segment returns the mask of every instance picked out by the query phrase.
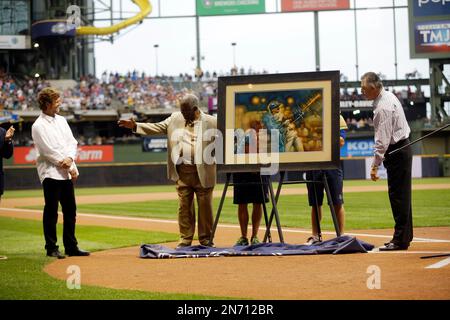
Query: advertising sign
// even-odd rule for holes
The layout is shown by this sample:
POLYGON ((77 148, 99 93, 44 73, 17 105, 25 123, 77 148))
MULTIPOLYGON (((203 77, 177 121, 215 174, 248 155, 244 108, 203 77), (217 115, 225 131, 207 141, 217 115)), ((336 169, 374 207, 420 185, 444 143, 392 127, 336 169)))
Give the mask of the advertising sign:
MULTIPOLYGON (((109 162, 113 162, 114 158, 113 145, 106 145, 104 146, 79 146, 77 154, 75 161, 77 163, 88 163, 109 162)), ((37 150, 33 147, 14 147, 14 164, 33 164, 36 162, 37 154, 37 150)))
POLYGON ((67 24, 66 20, 47 20, 41 21, 36 22, 32 25, 31 30, 32 40, 41 37, 50 37, 59 36, 74 37, 76 32, 75 33, 75 28, 71 25, 67 24))
POLYGON ((450 0, 413 0, 413 9, 414 17, 433 16, 450 15, 450 0))
POLYGON ((31 47, 31 39, 29 36, 13 35, 0 35, 0 49, 30 49, 31 47))
POLYGON ((341 157, 360 157, 373 156, 374 150, 374 138, 370 139, 350 139, 346 140, 344 145, 341 149, 341 157))
MULTIPOLYGON (((412 173, 411 171, 412 178, 421 178, 422 176, 422 158, 419 156, 413 156, 412 169, 412 173)), ((365 159, 366 173, 366 179, 370 179, 370 173, 373 160, 373 158, 369 157, 365 159)), ((387 171, 383 164, 381 164, 378 169, 378 176, 382 179, 387 179, 387 171)))
POLYGON ((143 142, 142 149, 145 152, 163 152, 167 151, 167 139, 164 135, 164 137, 144 137, 142 141, 143 142))
POLYGON ((349 9, 350 5, 349 0, 282 0, 281 3, 282 12, 308 11, 336 10, 345 9, 349 9))
POLYGON ((408 0, 409 22, 410 58, 438 59, 443 59, 450 58, 450 0, 408 0))
POLYGON ((224 15, 250 14, 259 13, 265 13, 265 0, 197 0, 197 15, 201 16, 224 15))
POLYGON ((450 54, 450 20, 444 20, 440 21, 415 22, 414 26, 415 52, 418 53, 446 53, 450 54))

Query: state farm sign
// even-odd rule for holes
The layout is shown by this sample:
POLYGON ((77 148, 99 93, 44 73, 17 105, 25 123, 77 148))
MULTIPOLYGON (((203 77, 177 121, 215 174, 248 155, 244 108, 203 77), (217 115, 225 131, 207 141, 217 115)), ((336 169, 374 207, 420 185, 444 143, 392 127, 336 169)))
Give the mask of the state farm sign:
MULTIPOLYGON (((82 163, 113 162, 114 158, 113 145, 108 145, 106 146, 82 146, 78 147, 77 155, 75 161, 77 163, 82 163)), ((14 147, 14 164, 33 164, 36 162, 37 152, 34 147, 14 147)))

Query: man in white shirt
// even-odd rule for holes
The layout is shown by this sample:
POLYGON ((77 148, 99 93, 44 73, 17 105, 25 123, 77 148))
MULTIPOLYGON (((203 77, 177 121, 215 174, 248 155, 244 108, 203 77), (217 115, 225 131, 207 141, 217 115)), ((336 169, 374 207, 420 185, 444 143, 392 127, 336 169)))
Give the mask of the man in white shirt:
POLYGON ((57 243, 57 235, 58 203, 61 203, 64 220, 63 231, 63 241, 66 254, 70 256, 88 256, 89 252, 79 249, 77 240, 75 236, 76 212, 76 205, 73 182, 78 178, 79 173, 74 161, 77 150, 77 143, 65 118, 58 115, 61 100, 58 92, 52 88, 44 88, 38 94, 38 103, 42 112, 32 126, 32 136, 37 152, 37 169, 40 180, 43 186, 45 201, 43 216, 44 237, 45 237, 47 256, 55 257, 61 259, 65 257, 59 250, 57 243))
POLYGON ((361 85, 362 91, 368 100, 373 100, 374 114, 373 121, 375 133, 375 147, 374 158, 371 170, 371 178, 374 182, 379 179, 377 172, 382 161, 387 170, 389 195, 392 210, 395 223, 395 231, 392 240, 379 250, 384 251, 407 250, 413 238, 411 194, 412 151, 410 146, 404 148, 395 154, 389 155, 390 152, 409 144, 409 139, 410 129, 401 104, 397 97, 391 92, 385 91, 381 81, 378 75, 372 72, 368 72, 361 77, 361 85))

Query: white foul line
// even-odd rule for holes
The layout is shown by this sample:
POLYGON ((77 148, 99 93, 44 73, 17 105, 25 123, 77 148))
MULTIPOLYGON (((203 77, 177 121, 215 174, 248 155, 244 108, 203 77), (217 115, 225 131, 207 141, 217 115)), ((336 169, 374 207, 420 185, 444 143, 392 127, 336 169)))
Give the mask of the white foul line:
MULTIPOLYGON (((124 216, 117 216, 97 214, 83 213, 77 213, 77 216, 84 217, 88 217, 105 219, 116 220, 124 220, 133 221, 152 222, 173 224, 177 224, 178 222, 174 220, 169 220, 149 218, 130 217, 124 216)), ((367 237, 378 238, 391 239, 393 236, 384 235, 380 235, 360 233, 346 233, 346 235, 367 237)), ((420 242, 443 243, 450 243, 450 240, 445 240, 424 238, 420 238, 414 237, 413 242, 420 242)), ((41 210, 28 209, 8 208, 0 208, 0 210, 8 211, 23 212, 41 213, 41 210)), ((291 233, 300 233, 309 234, 312 232, 308 230, 300 230, 287 228, 283 228, 281 231, 291 233)), ((219 224, 218 223, 218 227, 225 228, 232 228, 237 229, 241 228, 237 225, 219 224)), ((326 232, 326 231, 321 234, 330 235, 335 235, 335 232, 326 232)), ((271 231, 275 232, 278 229, 273 227, 271 231)), ((63 215, 60 211, 58 215, 63 215)))
POLYGON ((425 269, 438 269, 445 266, 450 264, 450 257, 447 258, 429 266, 425 267, 425 269))
POLYGON ((385 251, 380 251, 379 248, 375 248, 371 250, 366 253, 373 254, 434 254, 450 254, 450 252, 446 251, 417 251, 405 250, 385 251))

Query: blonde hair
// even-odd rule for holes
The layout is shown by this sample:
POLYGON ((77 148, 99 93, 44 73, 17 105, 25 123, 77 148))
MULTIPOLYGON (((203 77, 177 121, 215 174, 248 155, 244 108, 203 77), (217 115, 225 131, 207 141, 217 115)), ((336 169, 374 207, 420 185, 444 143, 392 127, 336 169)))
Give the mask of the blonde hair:
POLYGON ((50 105, 60 97, 59 93, 56 89, 51 87, 49 87, 42 89, 39 93, 37 99, 39 107, 41 110, 45 111, 49 105, 50 105))

